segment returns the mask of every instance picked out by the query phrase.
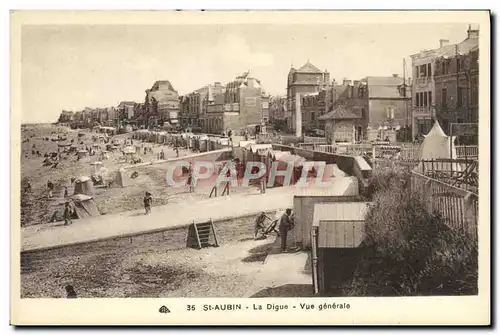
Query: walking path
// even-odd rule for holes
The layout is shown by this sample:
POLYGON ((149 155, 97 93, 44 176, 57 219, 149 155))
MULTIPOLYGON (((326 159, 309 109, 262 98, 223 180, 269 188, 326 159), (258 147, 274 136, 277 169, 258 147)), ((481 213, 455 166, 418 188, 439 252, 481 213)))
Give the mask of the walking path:
POLYGON ((293 206, 293 196, 297 191, 295 187, 281 187, 274 189, 268 189, 265 194, 252 194, 232 195, 208 199, 200 201, 154 207, 151 214, 146 216, 142 210, 75 220, 72 225, 65 226, 60 222, 31 226, 22 229, 22 242, 21 251, 32 251, 92 242, 108 239, 176 228, 188 225, 194 222, 202 222, 210 219, 219 220, 248 215, 256 214, 261 211, 271 211, 293 206))

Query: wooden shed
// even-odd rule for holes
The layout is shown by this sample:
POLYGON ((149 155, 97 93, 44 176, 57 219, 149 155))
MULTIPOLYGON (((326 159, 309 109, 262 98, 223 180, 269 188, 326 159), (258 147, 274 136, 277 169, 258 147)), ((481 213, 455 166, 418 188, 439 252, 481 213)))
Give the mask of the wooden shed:
POLYGON ((307 249, 311 247, 311 230, 313 222, 314 206, 320 203, 347 202, 362 201, 359 197, 357 178, 353 177, 344 177, 332 182, 332 187, 298 187, 293 200, 293 208, 295 215, 295 225, 294 232, 297 245, 303 249, 307 249))
POLYGON ((335 202, 331 203, 314 205, 314 217, 311 231, 312 251, 312 268, 314 293, 321 296, 337 296, 346 292, 342 289, 348 289, 359 261, 364 250, 360 247, 364 239, 364 227, 365 217, 369 207, 369 202, 335 202))

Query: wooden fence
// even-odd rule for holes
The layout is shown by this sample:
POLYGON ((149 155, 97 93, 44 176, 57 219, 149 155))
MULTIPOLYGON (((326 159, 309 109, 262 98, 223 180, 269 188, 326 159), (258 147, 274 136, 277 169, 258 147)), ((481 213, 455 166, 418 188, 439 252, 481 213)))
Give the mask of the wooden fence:
POLYGON ((422 193, 430 211, 435 211, 439 213, 444 220, 446 225, 452 229, 461 231, 477 239, 477 231, 479 208, 479 201, 477 193, 473 193, 453 186, 436 179, 431 178, 416 172, 412 172, 411 179, 411 185, 412 191, 418 191, 422 193))

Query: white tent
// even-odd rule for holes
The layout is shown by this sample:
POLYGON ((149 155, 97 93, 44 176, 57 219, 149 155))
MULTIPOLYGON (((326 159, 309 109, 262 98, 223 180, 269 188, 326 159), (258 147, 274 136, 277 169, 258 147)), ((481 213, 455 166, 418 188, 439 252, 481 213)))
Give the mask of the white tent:
MULTIPOLYGON (((427 135, 424 135, 424 139, 419 149, 419 160, 446 159, 457 159, 455 143, 455 136, 451 137, 446 135, 440 126, 437 120, 434 125, 427 135)), ((445 163, 433 164, 429 162, 424 163, 420 162, 418 166, 413 171, 419 172, 427 170, 432 167, 435 170, 451 171, 450 167, 455 171, 461 171, 460 166, 456 163, 450 166, 451 163, 445 163), (425 163, 425 167, 421 166, 425 163)))

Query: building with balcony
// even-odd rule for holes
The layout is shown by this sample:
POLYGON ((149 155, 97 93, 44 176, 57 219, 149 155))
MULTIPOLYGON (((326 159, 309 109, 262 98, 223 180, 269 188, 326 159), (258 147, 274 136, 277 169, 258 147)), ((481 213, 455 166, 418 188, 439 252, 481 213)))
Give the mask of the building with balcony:
POLYGON ((449 135, 451 123, 478 123, 478 116, 479 65, 478 61, 479 53, 478 39, 479 30, 474 30, 469 27, 466 39, 460 43, 443 48, 436 56, 435 65, 434 81, 435 85, 435 103, 436 117, 445 132, 449 135))
MULTIPOLYGON (((439 48, 428 50, 424 50, 417 54, 411 55, 412 63, 412 76, 413 80, 412 85, 413 90, 412 95, 412 137, 414 138, 428 133, 433 125, 433 121, 438 117, 436 108, 438 100, 441 105, 439 114, 446 114, 441 106, 445 105, 447 111, 453 94, 448 102, 448 84, 446 84, 446 94, 443 90, 443 81, 448 82, 454 81, 451 78, 460 83, 460 78, 457 80, 457 75, 453 75, 451 71, 457 72, 456 68, 452 69, 452 58, 457 59, 462 58, 472 50, 478 46, 478 30, 473 30, 469 27, 466 39, 458 44, 449 45, 449 40, 443 39, 439 40, 439 48), (436 70, 443 77, 439 79, 440 83, 438 89, 436 89, 436 70), (447 102, 443 105, 443 99, 447 102), (439 93, 439 98, 435 96, 439 93), (446 99, 441 98, 446 95, 446 99)), ((462 71, 463 83, 454 87, 462 87, 467 85, 468 79, 464 79, 470 74, 472 82, 472 68, 467 75, 462 71)), ((455 89, 455 96, 458 96, 458 89, 455 89)), ((457 111, 456 105, 453 109, 457 111)))
MULTIPOLYGON (((292 66, 289 72, 287 80, 287 111, 289 111, 287 122, 288 129, 293 131, 296 130, 296 119, 297 97, 308 96, 311 97, 323 90, 328 90, 330 82, 330 75, 327 70, 322 71, 308 61, 301 67, 296 69, 292 66)), ((301 125, 304 129, 312 128, 310 123, 313 117, 310 113, 315 113, 314 117, 319 113, 318 106, 311 106, 311 108, 303 110, 301 125)))
POLYGON ((218 82, 213 83, 215 84, 210 84, 185 95, 180 98, 180 108, 179 121, 182 127, 201 130, 203 128, 202 124, 206 118, 207 107, 215 102, 215 96, 222 95, 224 94, 225 86, 218 82))
POLYGON ((237 77, 231 82, 226 84, 223 92, 219 90, 213 94, 214 98, 212 103, 207 104, 206 113, 202 115, 201 119, 203 132, 212 133, 226 133, 230 130, 237 133, 250 126, 253 126, 259 129, 263 121, 263 110, 268 110, 268 96, 263 93, 260 81, 256 78, 248 71, 237 77))

